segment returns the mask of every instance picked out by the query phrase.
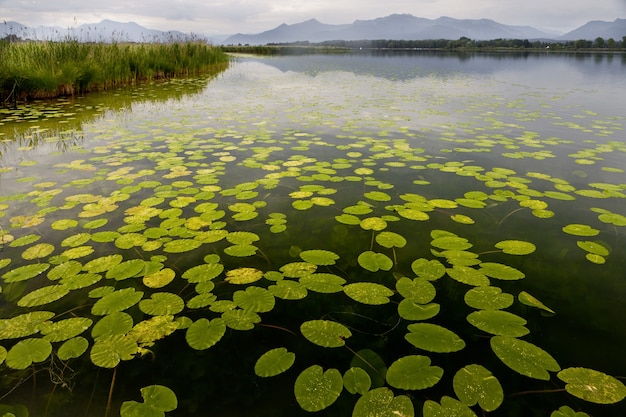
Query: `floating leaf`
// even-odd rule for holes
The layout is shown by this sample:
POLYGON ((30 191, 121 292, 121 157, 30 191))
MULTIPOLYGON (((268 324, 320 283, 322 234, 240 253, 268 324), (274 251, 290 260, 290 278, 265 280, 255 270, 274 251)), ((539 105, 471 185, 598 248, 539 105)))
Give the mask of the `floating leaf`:
POLYGON ((443 375, 443 369, 436 366, 431 366, 431 361, 429 357, 418 355, 409 355, 401 358, 392 363, 389 368, 386 375, 386 380, 392 387, 407 390, 419 390, 428 388, 437 384, 443 375))
POLYGON ((24 281, 35 277, 41 274, 50 268, 50 264, 44 263, 38 263, 36 264, 32 264, 19 267, 9 271, 2 275, 2 278, 5 283, 12 283, 24 281))
POLYGON ((360 266, 367 270, 372 272, 376 272, 380 270, 389 271, 393 266, 393 261, 387 256, 383 254, 370 251, 365 251, 360 254, 357 259, 360 266))
POLYGON ((489 286, 490 284, 488 277, 479 270, 466 266, 454 265, 454 268, 446 268, 446 273, 453 279, 457 281, 468 285, 477 286, 489 286))
POLYGON ((473 288, 466 293, 464 297, 466 304, 473 308, 480 309, 491 309, 495 310, 504 309, 510 307, 514 301, 513 295, 506 293, 502 293, 502 291, 499 287, 489 286, 479 287, 473 288))
POLYGON ((38 332, 45 321, 49 320, 56 315, 52 312, 44 311, 36 311, 32 312, 26 313, 7 319, 0 319, 0 339, 10 339, 26 337, 34 334, 38 332))
POLYGON ((345 345, 345 339, 348 338, 352 335, 351 331, 345 326, 337 322, 325 320, 311 320, 303 323, 300 327, 301 332, 306 339, 315 344, 324 347, 340 347, 345 345))
POLYGON ((314 273, 300 278, 299 282, 307 289, 313 291, 321 293, 332 293, 341 292, 343 289, 343 285, 346 281, 346 280, 336 275, 328 273, 314 273))
POLYGON ((219 318, 215 318, 210 321, 204 318, 201 318, 193 323, 187 330, 185 338, 190 347, 197 350, 204 350, 209 348, 219 342, 225 333, 226 329, 226 326, 223 319, 219 318))
POLYGON ((234 284, 249 284, 257 281, 263 278, 263 272, 259 270, 254 268, 245 267, 227 271, 225 281, 234 284))
POLYGON ((96 323, 92 329, 91 334, 94 339, 96 339, 113 335, 124 335, 132 329, 133 325, 133 319, 129 314, 122 312, 115 312, 105 316, 96 323))
POLYGON ((156 272, 145 275, 142 280, 145 286, 149 288, 161 288, 167 285, 175 279, 176 272, 170 268, 165 268, 156 272))
POLYGON ((285 277, 294 278, 298 278, 303 277, 309 275, 313 273, 317 270, 317 265, 312 264, 307 262, 294 262, 281 266, 280 270, 284 275, 285 277))
POLYGON ((180 322, 174 321, 174 316, 170 315, 153 316, 150 319, 141 321, 134 326, 128 334, 131 337, 141 346, 151 346, 154 342, 163 338, 169 335, 178 329, 181 324, 180 322))
POLYGON ((465 346, 465 342, 455 333, 441 326, 429 323, 415 323, 407 326, 409 333, 405 334, 405 339, 418 348, 429 351, 443 353, 461 351, 465 346))
POLYGON ((6 365, 10 368, 19 370, 28 368, 31 364, 45 361, 50 355, 52 351, 52 346, 49 341, 42 339, 28 338, 30 339, 19 340, 8 352, 5 361, 6 365))
POLYGON ((144 299, 139 302, 139 309, 146 314, 155 316, 158 315, 174 315, 184 310, 185 304, 182 298, 175 294, 164 292, 160 292, 158 293, 153 293, 149 299, 144 299))
POLYGON ((619 380, 609 375, 590 369, 577 367, 575 368, 567 368, 559 372, 557 375, 559 379, 566 383, 565 389, 570 394, 587 401, 599 404, 613 404, 622 401, 626 396, 626 386, 619 380))
POLYGON ((22 254, 22 258, 27 260, 31 260, 44 258, 48 256, 53 252, 55 248, 53 245, 46 243, 40 243, 26 249, 22 254))
POLYGON ((489 262, 484 262, 480 264, 479 271, 485 275, 489 277, 504 280, 517 280, 525 278, 525 274, 517 269, 504 264, 489 262))
POLYGON ((427 320, 435 316, 439 313, 440 309, 440 305, 435 303, 425 304, 425 305, 414 303, 407 299, 404 299, 399 303, 398 308, 398 313, 402 318, 406 320, 417 321, 427 320))
POLYGON ((126 288, 124 289, 118 290, 106 295, 98 300, 93 306, 91 310, 92 314, 97 315, 104 315, 125 310, 138 303, 143 296, 143 292, 137 291, 133 288, 126 288))
POLYGON ((467 317, 468 322, 483 331, 496 335, 512 337, 522 337, 530 332, 525 326, 526 320, 510 312, 499 310, 482 310, 470 313, 467 317))
POLYGON ((504 253, 514 255, 526 255, 532 253, 536 250, 536 246, 529 242, 517 240, 504 240, 506 241, 501 241, 496 244, 495 247, 502 250, 504 253))
POLYGON ((191 251, 198 248, 202 245, 202 242, 192 239, 179 239, 164 243, 163 251, 169 253, 182 253, 191 251))
POLYGON ((603 245, 598 242, 588 241, 578 241, 577 244, 580 248, 592 254, 605 257, 609 255, 609 250, 603 245))
POLYGON ((127 401, 123 402, 120 411, 120 417, 164 417, 166 412, 172 411, 176 409, 178 405, 178 401, 174 392, 167 387, 159 385, 151 385, 141 389, 141 394, 144 402, 140 403, 133 401, 127 401))
POLYGON ((142 273, 146 265, 142 259, 132 259, 127 261, 119 263, 111 268, 107 271, 105 277, 111 279, 109 278, 113 278, 117 281, 125 280, 126 279, 137 276, 142 273))
POLYGON ((560 367, 553 357, 542 349, 526 341, 514 338, 501 336, 493 336, 490 341, 492 349, 501 361, 510 368, 523 375, 533 378, 548 381, 550 378, 548 371, 556 372, 560 371, 560 367))
POLYGON ((434 281, 444 276, 446 272, 446 268, 440 261, 436 260, 429 260, 424 258, 420 258, 411 263, 411 267, 413 271, 417 276, 425 279, 429 281, 434 281))
POLYGON ((78 336, 65 341, 58 349, 57 354, 60 360, 66 361, 70 359, 79 357, 87 350, 89 346, 89 342, 85 338, 78 336))
POLYGON ((236 330, 244 331, 253 329, 255 324, 261 322, 260 316, 251 310, 233 309, 234 310, 229 310, 222 313, 222 318, 227 327, 236 330))
POLYGON ((387 226, 387 222, 383 219, 379 217, 372 217, 364 219, 360 223, 361 229, 368 230, 379 231, 384 230, 387 226))
POLYGON ((294 387, 294 393, 297 401, 301 408, 309 412, 316 412, 324 409, 333 404, 337 399, 343 389, 343 380, 340 372, 335 369, 329 369, 324 372, 322 367, 318 365, 313 365, 300 373, 295 382, 294 387))
POLYGON ((580 236, 590 237, 595 236, 599 234, 599 230, 593 228, 588 225, 582 224, 570 224, 562 228, 563 232, 571 235, 580 236))
POLYGON ((51 303, 60 299, 69 293, 70 291, 65 285, 52 285, 40 288, 29 293, 20 299, 17 303, 18 306, 23 307, 35 307, 51 303))
POLYGON ((390 303, 389 297, 394 296, 394 291, 380 284, 368 282, 360 282, 349 284, 343 287, 343 292, 355 301, 365 304, 374 305, 380 305, 390 303))
POLYGON ((187 279, 191 283, 199 283, 209 281, 217 277, 223 272, 224 268, 223 264, 215 263, 209 263, 198 265, 189 269, 182 274, 182 278, 187 279))
POLYGON ((235 245, 228 247, 224 249, 224 253, 225 253, 231 256, 238 257, 246 257, 255 255, 258 249, 255 245, 240 244, 242 245, 235 245))
POLYGON ((518 300, 523 304, 532 307, 538 308, 547 312, 551 314, 557 314, 553 310, 548 307, 536 298, 525 291, 521 291, 518 296, 518 300))
POLYGON ((255 374, 260 377, 270 377, 278 375, 288 370, 294 364, 296 355, 285 348, 281 347, 282 348, 276 348, 266 352, 256 361, 254 368, 255 374))
POLYGON ((430 282, 423 278, 417 278, 412 280, 403 276, 396 283, 396 289, 401 296, 414 303, 423 304, 428 304, 436 297, 436 289, 430 282))
POLYGON ((465 215, 457 214, 451 216, 451 219, 456 222, 462 224, 470 225, 475 223, 475 221, 470 217, 465 215))
POLYGON ((378 244, 384 247, 389 248, 398 247, 396 248, 401 248, 405 246, 407 242, 404 237, 396 233, 387 231, 383 231, 376 235, 375 239, 378 244))
POLYGON ((86 263, 83 268, 86 271, 93 273, 98 273, 105 272, 111 269, 119 264, 123 261, 123 256, 119 254, 114 254, 94 259, 86 263))
POLYGON ((367 192, 363 195, 370 200, 382 202, 389 201, 391 200, 391 196, 390 196, 386 193, 378 191, 374 191, 370 192, 367 192))
POLYGON ((464 367, 457 372, 453 379, 453 385, 454 391, 459 399, 467 406, 472 406, 479 404, 482 409, 488 412, 494 411, 502 404, 504 397, 503 389, 497 378, 488 370, 480 365, 472 364, 464 367))
POLYGON ((441 400, 441 404, 431 400, 426 400, 423 407, 423 417, 476 417, 476 415, 468 406, 453 398, 444 395, 441 400))
POLYGON ((280 280, 274 285, 269 286, 268 289, 275 297, 287 300, 297 300, 302 299, 306 297, 308 293, 307 288, 299 282, 287 280, 280 280))
POLYGON ((248 310, 254 312, 267 312, 273 310, 275 303, 275 298, 267 289, 259 287, 252 286, 242 290, 236 291, 233 295, 233 302, 238 306, 245 310, 248 310))
POLYGON ((368 373, 361 368, 357 367, 352 367, 344 373, 343 378, 343 383, 345 388, 349 393, 354 394, 359 394, 363 395, 370 389, 371 385, 371 379, 368 373))
POLYGON ((359 398, 355 405, 352 416, 355 417, 414 417, 414 408, 411 400, 409 397, 402 395, 394 397, 393 391, 386 387, 382 387, 366 392, 363 396, 359 398))
POLYGON ((84 317, 75 317, 53 322, 55 323, 49 322, 42 323, 41 332, 44 336, 43 338, 51 342, 58 342, 67 340, 79 335, 89 328, 94 323, 91 319, 84 317))
POLYGON ((456 236, 443 236, 435 239, 431 241, 431 245, 440 249, 449 250, 465 250, 470 248, 474 245, 470 244, 467 239, 456 236))
POLYGON ((591 417, 586 413, 582 412, 576 412, 569 407, 567 406, 562 406, 558 410, 551 413, 550 417, 591 417))
POLYGON ((308 250, 300 252, 299 256, 306 262, 316 265, 324 266, 327 265, 334 265, 337 259, 339 259, 339 255, 333 252, 325 250, 308 250))

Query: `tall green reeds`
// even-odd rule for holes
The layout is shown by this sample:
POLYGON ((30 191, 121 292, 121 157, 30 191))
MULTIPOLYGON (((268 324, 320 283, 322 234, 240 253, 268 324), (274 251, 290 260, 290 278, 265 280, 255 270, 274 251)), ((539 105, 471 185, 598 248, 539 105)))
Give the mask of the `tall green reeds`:
POLYGON ((73 40, 60 42, 50 41, 13 42, 0 41, 0 97, 3 103, 31 98, 45 98, 96 90, 101 90, 124 84, 130 84, 140 81, 200 73, 227 63, 228 57, 221 49, 202 42, 161 43, 139 44, 109 43, 83 43, 73 40))

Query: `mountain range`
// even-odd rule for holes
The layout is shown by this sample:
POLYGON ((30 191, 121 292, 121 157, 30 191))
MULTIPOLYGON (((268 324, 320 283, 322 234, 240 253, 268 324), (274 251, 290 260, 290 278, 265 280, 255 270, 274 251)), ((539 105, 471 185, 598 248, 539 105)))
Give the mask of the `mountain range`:
POLYGON ((575 40, 581 39, 592 40, 598 38, 621 40, 626 34, 626 19, 617 19, 613 22, 599 21, 591 21, 573 31, 563 34, 542 31, 530 26, 516 26, 506 25, 487 19, 457 19, 446 17, 435 19, 420 18, 409 14, 395 14, 371 20, 357 20, 350 24, 324 24, 314 18, 297 24, 282 24, 273 29, 255 34, 239 34, 208 37, 201 34, 187 34, 177 31, 163 31, 148 29, 133 22, 123 23, 107 20, 94 24, 84 24, 74 28, 65 28, 49 26, 28 27, 16 22, 0 22, 0 38, 13 35, 23 39, 58 40, 71 38, 83 42, 165 42, 175 40, 206 39, 217 44, 248 44, 255 45, 271 43, 285 43, 301 41, 318 42, 333 40, 351 40, 386 39, 403 40, 448 39, 454 40, 465 37, 475 40, 508 39, 575 40))

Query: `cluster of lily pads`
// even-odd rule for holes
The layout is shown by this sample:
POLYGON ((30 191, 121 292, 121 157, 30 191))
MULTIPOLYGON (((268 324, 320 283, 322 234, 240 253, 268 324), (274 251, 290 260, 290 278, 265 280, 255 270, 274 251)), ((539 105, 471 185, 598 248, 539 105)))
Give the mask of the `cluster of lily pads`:
MULTIPOLYGON (((524 288, 524 261, 539 262, 543 242, 518 238, 505 226, 520 216, 557 231, 593 265, 612 261, 609 238, 623 236, 626 216, 611 205, 589 208, 599 219, 593 226, 572 220, 556 221, 572 207, 567 202, 594 199, 611 202, 625 198, 625 183, 591 182, 582 188, 547 173, 478 163, 467 155, 497 146, 529 148, 551 144, 532 135, 502 142, 482 137, 456 148, 428 151, 416 143, 416 133, 399 128, 390 139, 387 132, 378 135, 338 132, 323 135, 307 130, 269 131, 251 121, 247 133, 231 127, 206 127, 200 131, 164 133, 159 126, 151 134, 115 133, 76 154, 58 155, 53 178, 27 177, 22 190, 0 197, 0 276, 4 301, 0 311, 0 362, 5 376, 59 362, 69 366, 86 361, 95 368, 114 369, 149 353, 157 355, 162 341, 182 333, 191 353, 235 340, 239 332, 261 332, 277 318, 271 314, 279 306, 306 303, 312 296, 333 299, 320 317, 296 316, 297 327, 283 329, 297 336, 298 343, 269 344, 249 372, 260 379, 290 377, 293 398, 305 412, 329 411, 340 399, 351 403, 353 417, 421 415, 432 417, 505 412, 511 387, 566 391, 558 408, 544 410, 554 417, 586 416, 584 403, 615 404, 626 398, 626 387, 619 379, 588 367, 563 367, 531 331, 533 312, 549 316, 559 313, 524 288), (357 314, 389 325, 383 333, 361 331, 344 318, 357 314), (316 361, 311 351, 338 353, 332 365, 316 361), (305 353, 298 351, 302 341, 310 344, 305 353), (462 181, 462 186, 443 186, 453 180, 462 181), (499 227, 507 233, 491 235, 499 227)), ((145 402, 126 401, 120 410, 123 417, 161 415, 176 409, 181 395, 162 385, 151 385, 141 390, 145 402)), ((608 142, 570 157, 595 163, 601 152, 625 150, 622 144, 608 142)), ((550 151, 503 153, 509 159, 553 157, 550 151)), ((9 166, 0 170, 8 178, 17 168, 9 166)), ((608 167, 607 173, 622 174, 623 170, 608 167)), ((457 140, 448 134, 445 143, 457 140)))

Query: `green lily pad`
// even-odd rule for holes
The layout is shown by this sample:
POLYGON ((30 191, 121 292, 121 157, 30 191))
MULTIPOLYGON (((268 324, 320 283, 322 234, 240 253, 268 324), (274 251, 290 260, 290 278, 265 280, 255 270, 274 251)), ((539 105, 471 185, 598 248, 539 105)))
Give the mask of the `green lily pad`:
POLYGON ((423 278, 416 278, 412 280, 406 277, 401 277, 396 283, 396 289, 401 296, 413 303, 422 304, 428 304, 436 297, 436 289, 430 282, 423 278))
POLYGON ((405 395, 394 396, 393 392, 387 387, 382 387, 368 391, 357 400, 352 415, 354 417, 394 417, 398 416, 407 417, 414 417, 415 413, 411 399, 405 395))
POLYGON ((530 343, 520 339, 502 336, 493 336, 490 341, 492 349, 501 361, 510 368, 519 373, 528 377, 547 381, 551 378, 548 371, 557 372, 561 370, 560 366, 552 356, 542 349, 530 343))
POLYGON ((526 320, 510 312, 499 310, 481 310, 470 313, 467 317, 468 322, 483 331, 496 335, 512 337, 522 337, 530 332, 525 326, 526 320))
POLYGON ((191 348, 198 350, 204 350, 209 348, 219 342, 224 335, 226 330, 226 326, 223 319, 219 318, 212 319, 211 321, 205 318, 201 318, 194 322, 187 330, 185 337, 187 342, 191 348))
POLYGON ((84 265, 83 270, 93 273, 100 273, 105 272, 111 269, 119 264, 123 261, 123 256, 119 254, 115 254, 102 257, 91 260, 84 265))
POLYGON ((457 281, 468 285, 475 286, 489 286, 490 284, 488 277, 479 270, 466 266, 454 265, 454 268, 446 268, 446 273, 453 279, 457 281))
POLYGON ((124 280, 130 278, 137 276, 142 273, 145 267, 145 262, 141 259, 132 259, 127 261, 122 262, 114 266, 107 271, 105 277, 109 279, 112 278, 118 281, 124 280))
POLYGON ((360 223, 361 228, 365 230, 382 231, 387 227, 387 222, 383 219, 379 217, 372 217, 363 219, 360 223))
POLYGON ((261 322, 260 316, 256 313, 250 310, 234 309, 223 312, 221 316, 226 326, 232 329, 237 330, 244 331, 253 329, 255 324, 261 322))
POLYGON ((284 275, 285 277, 292 278, 299 278, 307 276, 314 273, 317 270, 318 266, 307 262, 294 262, 281 266, 280 270, 284 275))
POLYGON ((537 308, 551 314, 556 314, 555 311, 551 309, 544 304, 536 298, 525 291, 521 291, 518 296, 518 300, 523 304, 528 306, 537 308))
POLYGON ((393 296, 395 292, 380 284, 368 282, 360 282, 358 283, 353 283, 343 287, 343 292, 355 301, 365 304, 374 305, 380 305, 390 303, 389 297, 393 296))
POLYGON ((466 304, 473 308, 480 309, 489 309, 498 310, 510 307, 514 301, 513 295, 506 293, 502 293, 502 291, 499 287, 489 286, 484 286, 482 287, 476 287, 469 290, 464 297, 466 304))
POLYGON ((35 311, 26 313, 7 319, 0 319, 0 340, 5 339, 10 339, 26 337, 38 333, 44 322, 45 322, 55 316, 54 312, 42 311, 35 311))
POLYGON ((234 257, 247 257, 255 255, 258 249, 257 247, 253 245, 243 244, 239 244, 228 247, 224 249, 224 253, 234 257))
POLYGON ((44 258, 48 256, 53 252, 54 252, 55 248, 52 244, 46 243, 40 243, 26 249, 22 254, 22 258, 26 260, 31 260, 44 258))
POLYGON ((18 301, 17 305, 21 307, 35 307, 51 303, 60 299, 70 292, 69 288, 63 285, 53 285, 42 287, 27 294, 18 301))
POLYGON ((399 316, 406 320, 415 321, 420 321, 427 320, 435 316, 439 313, 440 309, 440 305, 436 303, 430 303, 425 305, 414 303, 407 299, 404 299, 399 303, 398 308, 398 312, 399 316))
POLYGON ((275 297, 287 300, 298 300, 302 299, 306 297, 308 293, 307 288, 299 282, 288 280, 280 280, 274 285, 269 286, 268 289, 275 297))
POLYGON ((352 334, 350 330, 345 326, 337 322, 326 320, 311 320, 303 323, 300 327, 301 332, 306 339, 315 344, 324 347, 340 347, 345 345, 345 339, 349 338, 352 334))
POLYGON ((140 389, 144 403, 139 403, 135 401, 127 401, 123 402, 120 411, 120 417, 164 417, 166 412, 175 410, 178 406, 178 401, 174 392, 167 387, 159 385, 152 385, 140 389))
POLYGON ((366 371, 361 368, 357 367, 352 367, 344 373, 343 377, 343 381, 344 387, 349 393, 354 394, 358 394, 362 395, 366 393, 370 389, 372 381, 369 375, 366 371))
POLYGON ((301 372, 297 378, 294 385, 294 393, 297 401, 301 408, 309 412, 315 412, 323 410, 333 404, 337 399, 343 389, 343 380, 340 372, 335 369, 329 369, 324 372, 322 367, 318 365, 313 365, 301 372))
POLYGON ((600 231, 589 226, 584 224, 570 224, 562 228, 563 232, 571 235, 589 237, 595 236, 600 233, 600 231))
POLYGON ((236 269, 227 271, 225 281, 232 284, 240 284, 240 285, 253 283, 263 278, 263 272, 254 268, 245 267, 236 269))
POLYGON ((390 201, 392 197, 388 194, 380 191, 370 191, 372 192, 368 192, 364 193, 364 196, 369 199, 375 201, 381 202, 390 201))
POLYGON ((122 312, 115 312, 105 316, 94 325, 91 332, 92 337, 96 339, 113 335, 124 335, 132 329, 133 325, 133 319, 129 314, 122 312))
POLYGON ((182 298, 175 294, 164 292, 158 292, 151 295, 150 299, 144 299, 139 302, 139 309, 146 314, 155 316, 158 315, 174 315, 179 313, 185 308, 185 303, 182 298))
POLYGON ((430 400, 425 401, 423 408, 423 417, 477 417, 475 413, 466 405, 455 399, 447 396, 443 396, 440 404, 434 401, 430 400))
POLYGON ((502 403, 504 399, 503 389, 497 378, 488 370, 480 365, 472 364, 464 367, 457 372, 453 379, 453 385, 454 391, 459 399, 467 406, 472 406, 479 404, 482 409, 488 412, 496 410, 502 403))
POLYGON ((484 262, 480 264, 479 271, 485 275, 489 277, 498 279, 503 280, 517 280, 525 278, 525 274, 517 269, 503 264, 491 262, 484 262))
POLYGON ((217 263, 209 263, 205 264, 198 265, 187 270, 182 274, 182 278, 187 280, 191 283, 199 283, 209 281, 219 276, 223 272, 224 268, 223 264, 217 263))
POLYGON ((254 368, 255 374, 260 377, 270 377, 275 376, 287 371, 294 364, 296 355, 285 348, 281 347, 270 350, 264 353, 256 362, 254 368))
POLYGON ((143 292, 137 291, 133 288, 126 288, 124 289, 118 290, 106 295, 98 300, 93 306, 91 310, 92 314, 97 315, 104 315, 125 310, 138 303, 143 298, 143 292))
POLYGON ((526 255, 532 253, 536 250, 536 246, 529 242, 517 240, 506 240, 498 242, 495 246, 496 248, 501 249, 504 253, 514 255, 526 255))
POLYGON ((236 291, 233 295, 233 302, 238 306, 245 310, 248 310, 254 312, 267 312, 273 310, 275 303, 275 298, 267 289, 259 287, 252 286, 242 290, 236 291))
POLYGON ((375 239, 378 244, 382 246, 387 248, 391 248, 395 247, 400 248, 404 247, 407 244, 407 240, 402 236, 396 233, 387 231, 383 231, 376 235, 375 239))
POLYGON ((372 383, 372 387, 377 388, 385 385, 385 378, 387 370, 387 366, 384 360, 374 351, 366 348, 367 349, 362 349, 356 352, 350 364, 351 367, 357 367, 362 369, 369 374, 372 383))
POLYGON ((376 272, 380 270, 389 271, 393 266, 393 261, 387 256, 383 254, 370 251, 365 251, 360 254, 357 259, 360 266, 367 270, 371 272, 376 272))
POLYGON ((155 289, 164 287, 173 281, 176 276, 176 272, 170 268, 164 268, 160 270, 153 273, 147 274, 141 279, 146 287, 155 289))
POLYGON ((569 394, 587 401, 599 404, 612 404, 620 402, 626 398, 626 386, 616 378, 598 371, 585 368, 577 367, 564 369, 557 374, 558 378, 566 383, 565 389, 569 394))
POLYGON ((440 261, 436 260, 429 260, 424 258, 420 258, 412 262, 411 267, 412 271, 419 277, 423 278, 429 281, 434 281, 444 276, 446 272, 446 268, 440 261))
POLYGON ((75 317, 53 322, 45 322, 41 324, 40 331, 44 336, 43 338, 51 342, 58 342, 67 340, 79 335, 89 328, 94 323, 91 319, 84 317, 75 317))
POLYGON ((431 366, 431 361, 429 357, 418 355, 409 355, 401 358, 392 363, 387 371, 386 378, 388 384, 395 388, 407 390, 419 390, 428 388, 437 384, 443 375, 443 369, 436 366, 431 366))
POLYGON ((568 406, 562 406, 557 410, 552 412, 550 416, 551 417, 590 417, 587 413, 581 412, 583 411, 577 412, 575 411, 568 406))
POLYGON ((431 245, 437 248, 445 250, 458 250, 462 251, 470 248, 473 246, 467 239, 456 236, 443 236, 435 239, 431 241, 431 245))
POLYGON ((330 251, 324 250, 308 250, 302 251, 299 255, 304 261, 316 265, 324 266, 327 265, 334 265, 339 257, 336 253, 330 251))
POLYGON ((578 241, 577 246, 586 251, 592 254, 605 257, 609 255, 609 250, 605 246, 598 242, 588 241, 578 241))
POLYGON ((202 242, 194 239, 179 239, 164 243, 163 251, 169 253, 182 253, 191 251, 198 248, 202 245, 202 242))
POLYGON ((73 358, 77 358, 83 355, 83 353, 87 350, 89 346, 89 342, 83 337, 78 336, 65 341, 58 349, 57 354, 60 360, 66 361, 73 358))
POLYGON ((19 370, 28 368, 30 366, 34 363, 39 363, 45 361, 50 355, 52 351, 52 346, 49 341, 44 339, 32 338, 28 338, 17 342, 8 352, 5 361, 6 365, 10 368, 19 370))
POLYGON ((5 273, 2 277, 4 283, 12 283, 24 281, 35 277, 41 274, 49 269, 50 264, 44 263, 37 263, 23 266, 13 269, 5 273))
POLYGON ((416 347, 427 351, 443 353, 454 352, 461 350, 465 347, 465 342, 455 333, 441 326, 429 323, 415 323, 407 326, 409 333, 405 334, 405 339, 416 347))
POLYGON ((315 273, 301 277, 299 281, 306 289, 311 291, 330 294, 331 293, 341 292, 343 289, 343 285, 346 281, 346 280, 334 274, 326 273, 315 273))
POLYGON ((249 245, 261 239, 257 234, 251 232, 239 231, 236 232, 232 232, 227 235, 226 238, 227 241, 234 245, 249 245))

